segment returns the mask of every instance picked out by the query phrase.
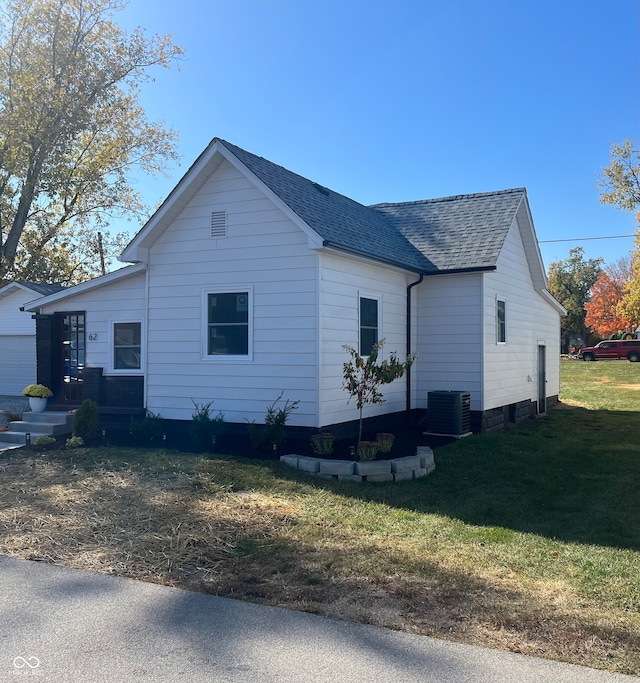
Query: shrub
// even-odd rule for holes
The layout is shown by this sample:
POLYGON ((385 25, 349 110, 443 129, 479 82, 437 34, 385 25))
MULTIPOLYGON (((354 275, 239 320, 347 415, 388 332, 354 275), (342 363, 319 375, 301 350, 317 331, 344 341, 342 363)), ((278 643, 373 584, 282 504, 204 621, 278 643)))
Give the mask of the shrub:
POLYGON ((73 423, 72 432, 73 436, 81 437, 85 441, 89 441, 98 438, 99 420, 99 413, 97 404, 90 399, 85 399, 75 414, 73 423))
POLYGON ((215 417, 211 417, 211 407, 214 401, 204 404, 200 404, 192 400, 194 407, 194 411, 192 415, 191 437, 193 442, 196 447, 204 451, 213 450, 213 439, 218 437, 224 426, 224 415, 220 410, 215 417))
POLYGON ((37 447, 44 447, 44 448, 53 446, 56 444, 56 440, 54 437, 46 435, 41 435, 35 439, 33 445, 37 447))
POLYGON ((72 436, 66 440, 65 445, 66 447, 71 449, 83 447, 85 442, 83 438, 79 436, 72 436))
POLYGON ((163 419, 161 415, 147 410, 142 420, 135 420, 132 418, 130 429, 130 433, 135 443, 142 445, 153 443, 161 443, 163 439, 163 419))
POLYGON ((290 401, 287 399, 283 407, 277 408, 276 406, 282 398, 284 391, 282 391, 275 401, 267 408, 264 425, 258 425, 251 421, 248 426, 249 430, 249 435, 252 447, 258 449, 263 450, 272 447, 278 448, 285 440, 285 427, 290 415, 299 406, 299 401, 290 401))

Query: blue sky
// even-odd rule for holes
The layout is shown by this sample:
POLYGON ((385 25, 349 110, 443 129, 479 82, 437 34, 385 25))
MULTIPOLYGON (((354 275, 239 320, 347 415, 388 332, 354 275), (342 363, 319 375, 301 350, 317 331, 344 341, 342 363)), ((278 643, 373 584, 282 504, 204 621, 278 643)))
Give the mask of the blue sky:
POLYGON ((179 71, 153 70, 154 81, 143 85, 140 99, 150 119, 162 119, 179 134, 180 164, 169 168, 167 176, 137 183, 147 203, 154 205, 163 199, 213 137, 220 137, 365 204, 413 200, 525 186, 528 195, 545 265, 567 257, 570 248, 582 245, 588 258, 603 257, 608 264, 630 253, 634 238, 544 243, 548 241, 633 234, 635 218, 598 202, 597 180, 609 160, 610 143, 640 138, 639 5, 635 0, 563 0, 509 1, 353 0, 132 0, 126 10, 115 15, 122 28, 143 27, 150 34, 169 33, 186 52, 179 71))

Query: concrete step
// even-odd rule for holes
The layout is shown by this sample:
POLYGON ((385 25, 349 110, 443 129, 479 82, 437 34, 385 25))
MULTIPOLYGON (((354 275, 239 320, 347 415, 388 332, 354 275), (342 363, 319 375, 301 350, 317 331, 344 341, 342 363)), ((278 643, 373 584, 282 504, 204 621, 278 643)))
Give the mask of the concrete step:
MULTIPOLYGON (((2 444, 22 445, 26 445, 26 432, 9 431, 7 432, 0 432, 0 448, 2 444)), ((50 436, 50 434, 46 434, 42 432, 30 432, 31 442, 32 443, 40 436, 50 436)))
POLYGON ((26 434, 29 433, 32 445, 39 436, 62 436, 71 434, 74 415, 65 412, 47 411, 40 413, 34 413, 30 411, 25 411, 22 416, 22 420, 10 421, 9 426, 9 431, 0 432, 0 450, 3 444, 26 445, 26 434))
POLYGON ((66 423, 46 422, 33 422, 24 420, 22 421, 13 421, 8 424, 10 432, 32 433, 44 434, 53 436, 57 436, 71 433, 71 425, 66 423))
POLYGON ((25 411, 22 416, 22 421, 34 424, 54 424, 67 425, 70 429, 73 423, 74 415, 65 412, 55 411, 47 411, 39 413, 35 413, 30 411, 25 411))

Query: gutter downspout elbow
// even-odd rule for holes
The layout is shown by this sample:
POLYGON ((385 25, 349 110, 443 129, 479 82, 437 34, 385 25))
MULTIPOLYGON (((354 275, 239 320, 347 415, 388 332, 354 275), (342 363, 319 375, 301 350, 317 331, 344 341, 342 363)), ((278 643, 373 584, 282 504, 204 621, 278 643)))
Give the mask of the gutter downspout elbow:
MULTIPOLYGON (((411 290, 416 286, 423 282, 424 278, 424 274, 420 274, 419 279, 407 286, 406 311, 406 350, 407 358, 411 353, 411 324, 412 320, 411 311, 412 306, 411 295, 411 290)), ((411 368, 408 368, 406 382, 406 414, 408 419, 411 409, 411 368)))

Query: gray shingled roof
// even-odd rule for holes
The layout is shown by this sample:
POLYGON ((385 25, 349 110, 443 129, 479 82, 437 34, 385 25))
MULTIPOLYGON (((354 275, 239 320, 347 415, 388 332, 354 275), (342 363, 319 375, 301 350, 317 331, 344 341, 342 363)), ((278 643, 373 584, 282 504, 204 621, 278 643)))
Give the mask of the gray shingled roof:
POLYGON ((406 203, 366 206, 307 179, 223 140, 218 140, 324 240, 325 245, 426 274, 456 270, 488 269, 495 267, 498 256, 525 190, 517 189, 489 193, 466 195, 406 203))
POLYGON ((62 285, 50 284, 43 284, 26 281, 14 281, 18 284, 20 284, 30 289, 39 294, 45 296, 56 293, 66 288, 62 285))
POLYGON ((383 213, 394 227, 426 257, 437 271, 491 268, 495 266, 506 236, 526 191, 522 188, 494 192, 464 195, 398 204, 388 203, 375 205, 371 208, 383 213))

